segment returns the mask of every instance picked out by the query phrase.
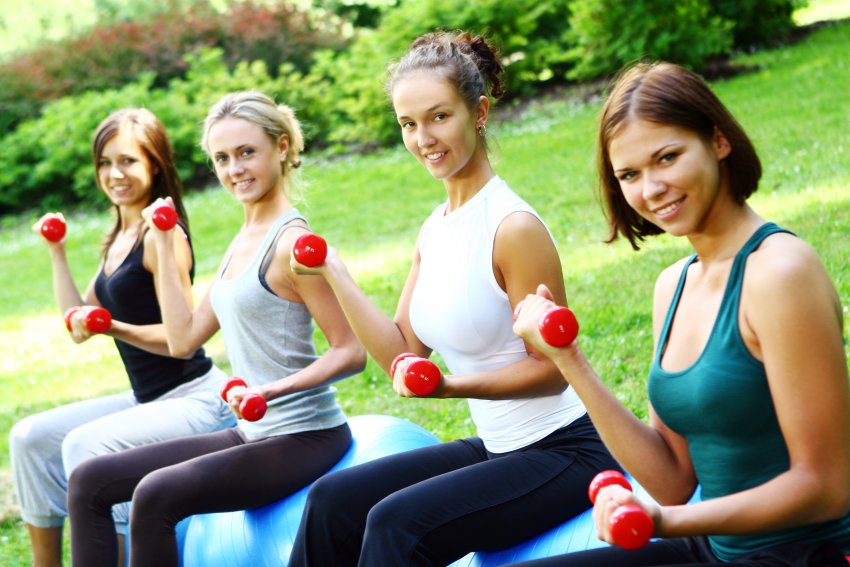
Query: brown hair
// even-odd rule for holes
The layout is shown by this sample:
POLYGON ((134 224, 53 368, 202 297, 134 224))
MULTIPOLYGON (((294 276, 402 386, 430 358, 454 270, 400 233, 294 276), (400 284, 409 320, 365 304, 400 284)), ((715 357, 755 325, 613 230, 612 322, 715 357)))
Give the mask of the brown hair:
POLYGON ((471 110, 477 108, 481 96, 487 96, 495 100, 501 99, 505 92, 503 78, 504 69, 499 59, 499 50, 481 35, 474 37, 467 32, 453 32, 438 31, 426 34, 416 39, 401 60, 389 67, 385 90, 390 99, 396 83, 405 76, 420 70, 427 70, 436 72, 453 85, 471 110))
POLYGON ((615 80, 601 114, 597 146, 597 164, 602 196, 609 225, 608 244, 623 235, 637 251, 638 243, 646 237, 662 233, 662 229, 637 214, 626 202, 610 160, 609 147, 613 138, 634 119, 681 127, 692 131, 705 140, 711 140, 717 128, 729 141, 732 151, 724 160, 730 191, 738 203, 742 204, 757 189, 762 170, 756 150, 744 130, 703 79, 698 75, 678 65, 660 62, 656 63, 639 63, 622 71, 615 80))
MULTIPOLYGON (((121 132, 131 132, 147 158, 152 171, 154 171, 148 205, 158 198, 171 197, 183 228, 189 235, 188 220, 182 201, 183 185, 176 168, 172 146, 164 126, 151 111, 141 108, 126 108, 114 112, 102 121, 95 131, 92 147, 92 154, 98 187, 100 187, 100 179, 97 173, 104 148, 109 141, 121 132)), ((121 226, 120 209, 115 205, 116 224, 106 237, 103 244, 104 255, 115 239, 121 226)), ((141 244, 142 232, 135 246, 141 244)))

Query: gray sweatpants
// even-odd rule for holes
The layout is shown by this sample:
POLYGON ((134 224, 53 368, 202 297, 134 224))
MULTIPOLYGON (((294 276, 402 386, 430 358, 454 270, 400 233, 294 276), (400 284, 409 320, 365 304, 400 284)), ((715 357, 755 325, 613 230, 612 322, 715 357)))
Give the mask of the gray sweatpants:
MULTIPOLYGON (((130 392, 73 403, 27 417, 14 425, 10 433, 10 449, 14 483, 22 518, 25 522, 40 528, 62 527, 67 513, 67 480, 72 470, 82 462, 93 457, 161 441, 215 431, 235 425, 235 418, 218 393, 227 377, 223 371, 214 366, 207 374, 174 389, 153 401, 141 405, 130 392)), ((117 531, 126 533, 128 518, 128 503, 113 508, 117 531)))

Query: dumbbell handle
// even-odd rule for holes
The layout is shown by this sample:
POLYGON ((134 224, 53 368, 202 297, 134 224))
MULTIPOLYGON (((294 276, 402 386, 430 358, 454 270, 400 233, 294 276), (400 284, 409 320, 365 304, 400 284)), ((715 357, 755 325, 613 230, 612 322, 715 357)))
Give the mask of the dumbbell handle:
POLYGON ((395 357, 390 368, 390 373, 391 379, 395 374, 398 363, 408 358, 414 358, 405 370, 404 381, 406 387, 418 396, 427 396, 433 393, 439 386, 442 380, 442 376, 438 366, 429 360, 418 356, 413 353, 403 353, 395 357))
MULTIPOLYGON (((650 516, 639 506, 632 504, 625 504, 618 507, 612 515, 609 521, 609 530, 614 541, 619 546, 628 550, 634 550, 644 547, 653 535, 654 523, 650 516)), ((589 487, 588 493, 591 503, 595 504, 596 496, 601 489, 607 486, 616 484, 632 492, 632 486, 624 476, 618 471, 602 471, 594 478, 589 487)))
MULTIPOLYGON (((539 331, 544 341, 551 346, 560 348, 568 346, 574 341, 578 334, 579 330, 579 325, 576 317, 573 311, 567 307, 557 306, 548 310, 541 318, 538 324, 539 331)), ((518 303, 514 311, 514 319, 517 319, 524 303, 524 300, 518 303)))
POLYGON ((64 315, 64 319, 66 327, 69 332, 72 330, 71 318, 79 311, 83 311, 85 315, 84 322, 85 326, 90 333, 99 334, 106 332, 111 327, 112 319, 110 312, 105 308, 98 306, 75 306, 67 310, 64 315))
MULTIPOLYGON (((257 421, 265 415, 267 408, 267 402, 260 394, 252 393, 248 393, 242 397, 239 407, 240 413, 246 421, 257 421)), ((223 400, 228 403, 227 393, 235 386, 247 387, 247 383, 243 379, 236 377, 231 377, 225 384, 220 393, 223 400)))

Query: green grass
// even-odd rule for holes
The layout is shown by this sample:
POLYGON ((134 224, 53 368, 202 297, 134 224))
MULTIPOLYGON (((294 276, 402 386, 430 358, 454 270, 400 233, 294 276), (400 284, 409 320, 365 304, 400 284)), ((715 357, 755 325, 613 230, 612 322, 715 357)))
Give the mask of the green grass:
MULTIPOLYGON (((625 243, 604 246, 605 226, 593 192, 595 123, 600 102, 583 103, 560 99, 540 100, 529 105, 518 120, 494 125, 497 171, 543 215, 554 233, 562 259, 568 295, 582 322, 582 345, 598 372, 629 408, 643 419, 646 414, 645 378, 651 354, 650 307, 654 278, 663 267, 689 252, 686 242, 661 236, 636 255, 625 243)), ((850 303, 850 159, 850 52, 850 21, 820 29, 797 44, 740 58, 755 70, 713 85, 751 134, 761 154, 765 170, 762 188, 750 201, 765 216, 793 230, 817 248, 838 288, 845 311, 850 303)), ((12 423, 30 413, 62 403, 125 388, 127 382, 110 341, 98 336, 81 347, 69 342, 52 297, 48 258, 38 238, 28 230, 37 214, 0 220, 0 388, 0 484, 8 475, 7 432, 12 423)), ((388 314, 392 314, 411 256, 419 225, 431 209, 445 198, 444 190, 401 147, 376 154, 331 161, 307 158, 305 168, 308 202, 303 208, 315 229, 337 247, 366 293, 388 314)), ((464 401, 398 400, 385 377, 370 360, 365 372, 339 384, 339 398, 349 415, 384 413, 408 417, 447 440, 474 432, 464 401)), ((198 259, 198 290, 202 292, 241 219, 239 207, 220 189, 191 194, 188 201, 198 259)), ((83 287, 96 268, 99 236, 110 223, 105 213, 70 216, 69 254, 78 283, 83 287)), ((0 527, 0 564, 12 566, 29 565, 25 528, 10 509, 0 527)), ((219 337, 208 348, 220 363, 226 364, 219 337)))

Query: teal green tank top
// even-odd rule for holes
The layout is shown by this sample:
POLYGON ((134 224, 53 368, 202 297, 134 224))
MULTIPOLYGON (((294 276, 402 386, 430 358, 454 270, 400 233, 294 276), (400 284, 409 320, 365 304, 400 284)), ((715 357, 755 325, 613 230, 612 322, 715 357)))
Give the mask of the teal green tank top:
MULTIPOLYGON (((742 283, 747 259, 766 237, 777 232, 791 232, 767 222, 754 233, 734 258, 716 321, 704 350, 691 367, 673 373, 660 367, 661 356, 684 286, 689 266, 698 259, 695 254, 686 262, 665 319, 649 375, 649 397, 654 409, 666 425, 686 438, 704 500, 739 492, 762 484, 788 470, 791 461, 776 416, 763 364, 748 351, 737 325, 742 283)), ((838 520, 769 533, 740 536, 709 536, 713 552, 723 561, 730 561, 758 550, 790 542, 836 540, 850 550, 850 515, 838 520)))

